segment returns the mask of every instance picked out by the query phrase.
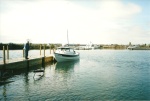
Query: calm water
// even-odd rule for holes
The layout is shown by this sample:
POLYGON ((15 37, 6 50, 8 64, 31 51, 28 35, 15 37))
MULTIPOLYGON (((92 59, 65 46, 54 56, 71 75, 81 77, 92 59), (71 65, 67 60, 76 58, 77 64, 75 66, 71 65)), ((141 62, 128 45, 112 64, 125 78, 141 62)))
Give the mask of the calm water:
MULTIPOLYGON (((10 60, 18 58, 23 58, 23 50, 9 50, 9 58, 10 60)), ((30 50, 29 53, 29 58, 40 56, 40 50, 30 50)), ((0 61, 3 61, 3 52, 4 51, 0 50, 0 61)), ((50 55, 50 51, 51 50, 45 50, 45 55, 50 55)), ((44 50, 41 50, 41 54, 43 57, 44 53, 44 50)), ((6 56, 7 58, 7 51, 5 51, 6 56)), ((52 54, 54 52, 52 51, 51 51, 52 54)))
POLYGON ((88 51, 80 50, 80 61, 70 62, 59 63, 49 64, 45 66, 44 76, 41 77, 39 76, 44 74, 40 73, 35 74, 31 71, 27 73, 22 73, 14 76, 7 80, 14 81, 14 82, 0 86, 0 100, 9 101, 15 101, 19 99, 21 101, 40 101, 65 100, 63 101, 70 100, 127 100, 150 100, 150 51, 138 50, 139 51, 119 50, 92 50, 88 51))

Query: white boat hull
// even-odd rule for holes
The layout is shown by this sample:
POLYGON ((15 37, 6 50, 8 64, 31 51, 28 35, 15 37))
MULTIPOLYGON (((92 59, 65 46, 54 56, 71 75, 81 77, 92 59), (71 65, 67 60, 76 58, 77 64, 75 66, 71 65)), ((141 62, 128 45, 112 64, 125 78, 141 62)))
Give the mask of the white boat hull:
POLYGON ((68 55, 64 54, 55 53, 54 56, 57 62, 69 61, 78 60, 80 56, 79 55, 79 54, 72 55, 68 55))

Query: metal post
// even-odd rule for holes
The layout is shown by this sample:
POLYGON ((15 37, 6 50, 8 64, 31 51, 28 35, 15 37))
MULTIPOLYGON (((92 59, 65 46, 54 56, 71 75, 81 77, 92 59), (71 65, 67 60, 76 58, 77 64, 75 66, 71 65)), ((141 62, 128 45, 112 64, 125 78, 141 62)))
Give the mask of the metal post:
POLYGON ((3 45, 3 63, 5 64, 6 63, 5 56, 5 47, 3 45))
POLYGON ((40 52, 40 56, 41 54, 41 44, 39 48, 40 52))
POLYGON ((44 46, 44 58, 45 56, 45 44, 44 46))
POLYGON ((7 44, 7 59, 9 59, 9 48, 7 44))

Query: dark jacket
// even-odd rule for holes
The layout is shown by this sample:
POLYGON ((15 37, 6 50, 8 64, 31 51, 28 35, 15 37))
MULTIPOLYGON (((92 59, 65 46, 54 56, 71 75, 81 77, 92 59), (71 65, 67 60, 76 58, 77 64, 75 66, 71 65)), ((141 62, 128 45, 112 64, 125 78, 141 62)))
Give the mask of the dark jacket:
POLYGON ((29 48, 29 43, 26 43, 24 47, 26 51, 29 51, 30 47, 29 48))

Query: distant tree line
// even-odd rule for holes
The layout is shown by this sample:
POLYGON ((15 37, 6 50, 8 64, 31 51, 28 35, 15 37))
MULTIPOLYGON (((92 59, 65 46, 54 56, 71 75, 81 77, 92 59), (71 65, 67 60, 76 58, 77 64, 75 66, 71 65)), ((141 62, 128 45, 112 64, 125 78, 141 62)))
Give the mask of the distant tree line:
MULTIPOLYGON (((43 49, 45 45, 45 49, 51 49, 49 48, 53 49, 57 47, 60 47, 62 45, 60 44, 34 44, 30 43, 30 48, 31 50, 36 49, 40 49, 40 45, 42 50, 43 49)), ((6 50, 8 45, 9 49, 10 50, 20 50, 24 48, 24 44, 18 44, 12 43, 6 44, 0 43, 0 50, 3 50, 3 46, 4 46, 6 50)))

